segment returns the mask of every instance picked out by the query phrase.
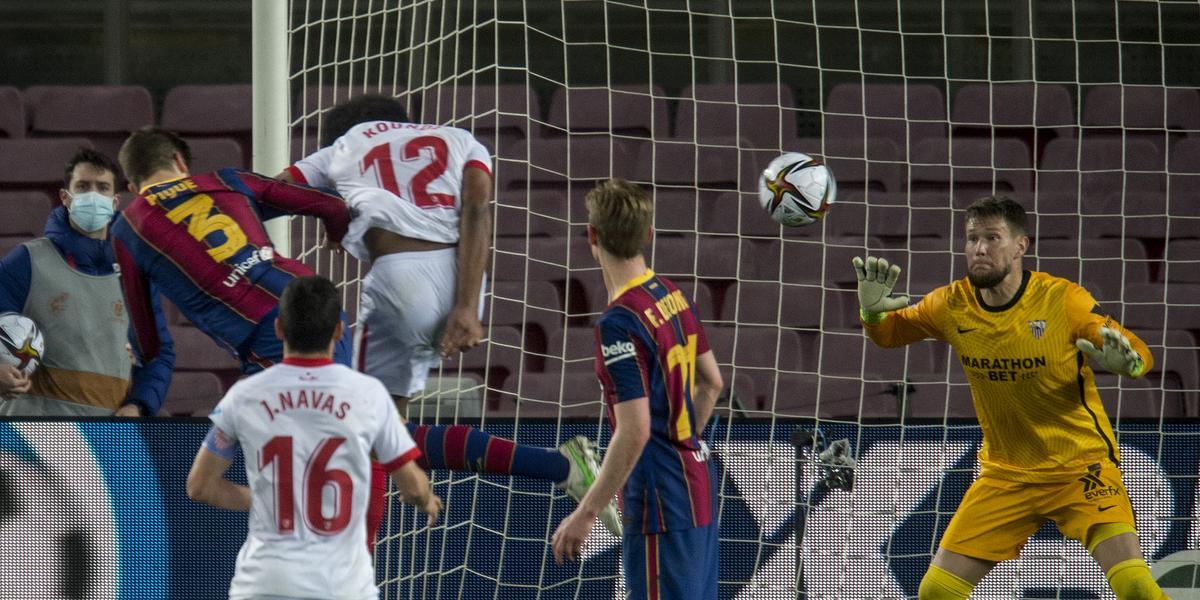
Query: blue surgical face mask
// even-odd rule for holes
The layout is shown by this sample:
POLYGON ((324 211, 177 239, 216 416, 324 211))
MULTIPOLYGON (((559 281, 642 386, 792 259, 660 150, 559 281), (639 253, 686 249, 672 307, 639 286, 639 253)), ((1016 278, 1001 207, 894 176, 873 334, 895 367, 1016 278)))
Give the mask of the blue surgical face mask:
POLYGON ((71 194, 72 200, 68 210, 70 220, 80 229, 89 233, 99 231, 109 224, 114 214, 114 199, 94 191, 71 194))

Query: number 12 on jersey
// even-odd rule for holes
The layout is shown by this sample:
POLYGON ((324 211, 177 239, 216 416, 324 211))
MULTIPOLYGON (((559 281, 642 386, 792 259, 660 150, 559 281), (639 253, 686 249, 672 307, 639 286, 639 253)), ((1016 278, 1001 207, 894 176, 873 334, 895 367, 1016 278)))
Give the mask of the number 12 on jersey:
MULTIPOLYGON (((427 187, 445 172, 449 155, 449 148, 442 138, 435 136, 420 136, 407 141, 401 150, 400 159, 405 162, 413 162, 427 155, 431 159, 430 163, 412 175, 408 183, 409 194, 401 193, 397 166, 393 162, 392 146, 390 142, 374 146, 364 155, 360 164, 360 175, 374 168, 379 186, 401 198, 410 198, 418 208, 454 208, 456 198, 450 194, 429 192, 427 187)), ((406 167, 403 171, 411 171, 411 167, 406 167)))
MULTIPOLYGON (((303 472, 304 520, 309 529, 321 535, 333 535, 345 529, 350 521, 352 504, 353 484, 350 474, 341 469, 326 469, 334 453, 346 440, 340 437, 330 437, 322 440, 309 458, 303 472), (328 484, 336 488, 336 499, 331 516, 325 518, 323 507, 323 490, 328 484)), ((293 453, 293 436, 276 436, 267 442, 259 452, 258 468, 260 472, 270 468, 275 469, 273 478, 276 522, 279 533, 290 533, 295 531, 295 511, 293 453)))

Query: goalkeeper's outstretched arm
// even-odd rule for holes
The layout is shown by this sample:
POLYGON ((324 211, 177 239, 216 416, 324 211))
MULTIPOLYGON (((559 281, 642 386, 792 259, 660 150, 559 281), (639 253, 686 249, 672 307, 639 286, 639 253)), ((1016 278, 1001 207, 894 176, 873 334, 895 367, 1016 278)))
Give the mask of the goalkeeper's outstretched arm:
POLYGON ((930 337, 943 339, 938 323, 938 313, 944 308, 939 289, 929 294, 918 305, 910 306, 908 296, 891 296, 902 269, 897 265, 890 265, 885 259, 874 257, 854 257, 852 261, 858 283, 858 296, 860 304, 860 319, 868 336, 878 345, 884 347, 898 347, 930 337))

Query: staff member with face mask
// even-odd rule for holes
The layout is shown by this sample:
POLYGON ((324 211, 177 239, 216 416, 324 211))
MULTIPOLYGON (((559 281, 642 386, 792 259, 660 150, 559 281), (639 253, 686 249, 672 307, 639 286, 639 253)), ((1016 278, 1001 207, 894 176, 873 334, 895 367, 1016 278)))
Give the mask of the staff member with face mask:
POLYGON ((130 324, 107 231, 116 207, 116 166, 109 158, 93 150, 81 147, 66 164, 64 185, 59 194, 62 205, 52 210, 45 227, 45 236, 19 245, 0 261, 0 312, 17 312, 32 318, 44 335, 45 347, 40 367, 28 378, 11 365, 0 365, 0 416, 138 416, 155 414, 163 403, 174 364, 173 345, 155 293, 153 311, 162 346, 155 359, 142 364, 130 349, 130 324))

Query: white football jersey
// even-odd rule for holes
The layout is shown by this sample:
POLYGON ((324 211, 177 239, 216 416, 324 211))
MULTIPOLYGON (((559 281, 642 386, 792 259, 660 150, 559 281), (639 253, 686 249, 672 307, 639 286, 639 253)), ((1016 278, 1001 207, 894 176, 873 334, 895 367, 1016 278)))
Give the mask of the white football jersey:
POLYGON ((337 363, 291 359, 234 384, 210 416, 215 425, 241 445, 252 498, 247 538, 238 555, 229 597, 279 596, 309 598, 377 599, 373 564, 366 545, 366 515, 369 499, 372 450, 389 473, 420 455, 384 386, 377 380, 337 363))
POLYGON ((458 227, 464 168, 475 167, 491 173, 489 152, 466 130, 445 126, 379 121, 358 124, 331 145, 297 162, 290 171, 296 179, 315 187, 334 188, 347 200, 354 216, 342 244, 350 254, 361 260, 369 260, 362 238, 369 228, 381 228, 408 237, 443 243, 457 243, 459 235, 458 227))

